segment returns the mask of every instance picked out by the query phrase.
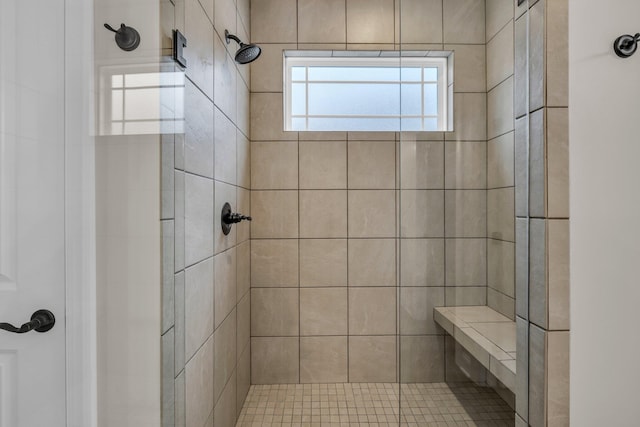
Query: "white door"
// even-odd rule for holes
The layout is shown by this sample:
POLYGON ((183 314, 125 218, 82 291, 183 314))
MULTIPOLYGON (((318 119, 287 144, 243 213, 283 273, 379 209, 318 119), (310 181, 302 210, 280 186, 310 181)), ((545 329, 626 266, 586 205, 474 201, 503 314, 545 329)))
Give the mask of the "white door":
POLYGON ((64 184, 65 170, 64 135, 65 131, 64 110, 64 0, 0 0, 0 322, 7 322, 19 326, 29 320, 33 312, 39 309, 48 309, 56 315, 56 326, 47 333, 31 332, 19 335, 0 330, 0 427, 62 427, 66 424, 65 385, 65 259, 64 184))

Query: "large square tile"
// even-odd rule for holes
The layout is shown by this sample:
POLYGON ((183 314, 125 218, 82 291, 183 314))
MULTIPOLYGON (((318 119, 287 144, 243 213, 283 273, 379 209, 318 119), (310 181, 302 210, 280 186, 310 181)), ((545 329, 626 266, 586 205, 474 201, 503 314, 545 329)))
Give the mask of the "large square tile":
POLYGON ((347 267, 348 263, 347 250, 347 239, 300 239, 300 286, 347 286, 347 267))
POLYGON ((255 1, 251 2, 251 41, 258 43, 276 43, 297 42, 297 4, 296 0, 274 0, 272 1, 255 1))
POLYGON ((444 189, 444 143, 440 141, 413 141, 402 139, 400 143, 400 188, 405 189, 444 189))
POLYGON ((298 188, 298 143, 295 141, 268 141, 264 142, 256 141, 251 142, 251 189, 255 190, 272 189, 277 190, 298 188))
POLYGON ((395 239, 350 239, 348 245, 348 272, 349 286, 395 286, 396 282, 396 244, 395 239))
POLYGON ((400 193, 400 233, 403 238, 432 238, 444 236, 444 192, 439 190, 402 190, 400 193))
POLYGON ((347 236, 347 191, 343 190, 305 190, 300 192, 300 237, 305 238, 338 238, 347 236))
POLYGON ((445 193, 445 235, 448 237, 460 237, 469 238, 486 237, 487 233, 487 190, 447 190, 445 193))
POLYGON ((396 167, 396 145, 394 141, 349 141, 348 146, 348 185, 350 189, 395 189, 396 167))
POLYGON ((341 336, 337 337, 301 337, 300 342, 300 383, 322 383, 347 382, 348 378, 348 345, 346 336, 341 336))
POLYGON ((445 306, 445 287, 404 287, 400 289, 400 302, 399 306, 400 314, 400 335, 433 335, 442 333, 442 329, 438 328, 433 319, 433 307, 445 306))
POLYGON ((300 290, 300 334, 304 336, 339 335, 347 335, 347 287, 342 288, 308 288, 300 290))
POLYGON ((445 189, 482 189, 486 188, 487 180, 487 144, 484 142, 449 142, 445 144, 445 189))
POLYGON ((394 0, 347 0, 346 4, 347 8, 347 43, 394 43, 395 39, 394 22, 394 0))
POLYGON ((424 286, 444 286, 444 267, 445 263, 444 250, 444 239, 401 239, 400 244, 400 252, 399 256, 401 272, 400 276, 401 280, 401 286, 409 286, 413 287, 424 286))
POLYGON ((349 190, 348 195, 348 235, 353 238, 364 237, 395 237, 395 190, 349 190))
POLYGON ((299 337, 271 337, 265 338, 253 337, 251 344, 251 384, 290 384, 299 382, 299 337))
POLYGON ((251 236, 253 239, 260 238, 298 238, 298 191, 251 191, 251 207, 253 220, 251 226, 251 236))
POLYGON ((401 376, 400 381, 403 383, 421 383, 444 382, 445 378, 445 347, 444 336, 400 336, 400 352, 401 376))
POLYGON ((400 30, 401 43, 442 43, 443 38, 442 33, 442 0, 403 0, 400 4, 400 12, 401 32, 400 30))
POLYGON ((346 42, 346 13, 345 0, 298 0, 298 41, 302 43, 342 43, 346 42))
POLYGON ((298 289, 268 288, 257 288, 251 290, 251 333, 253 337, 264 336, 272 337, 281 336, 297 336, 299 332, 299 296, 298 289))
POLYGON ((443 2, 444 38, 444 43, 456 43, 483 44, 485 41, 485 4, 476 0, 447 0, 443 2))
POLYGON ((396 336, 360 336, 360 337, 349 337, 349 381, 354 382, 395 382, 397 378, 396 375, 396 336))
POLYGON ((445 251, 446 255, 446 286, 482 286, 486 285, 486 263, 487 259, 486 250, 486 243, 485 239, 447 239, 445 243, 446 247, 445 251))
POLYGON ((251 287, 298 287, 298 239, 261 239, 251 241, 251 287))
POLYGON ((377 287, 375 288, 349 288, 349 335, 391 335, 396 333, 396 288, 377 287))
POLYGON ((347 189, 347 150, 345 141, 305 141, 300 143, 299 148, 300 154, 299 161, 300 165, 299 184, 301 189, 347 189))

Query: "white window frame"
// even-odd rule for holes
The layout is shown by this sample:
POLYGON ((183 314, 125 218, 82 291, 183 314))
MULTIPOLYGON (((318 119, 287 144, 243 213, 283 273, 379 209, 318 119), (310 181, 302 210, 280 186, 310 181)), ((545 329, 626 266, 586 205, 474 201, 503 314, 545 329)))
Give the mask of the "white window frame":
MULTIPOLYGON (((419 66, 423 68, 438 68, 438 82, 424 81, 424 71, 422 72, 423 80, 419 82, 403 82, 408 83, 420 84, 422 93, 422 115, 416 115, 350 115, 335 115, 336 118, 346 117, 387 118, 421 118, 423 126, 420 131, 424 131, 424 119, 438 117, 437 129, 428 131, 447 131, 449 110, 448 97, 450 67, 449 58, 442 56, 408 57, 392 56, 364 57, 342 55, 336 56, 288 56, 285 50, 283 71, 284 75, 283 100, 284 131, 315 131, 309 130, 307 125, 305 130, 296 130, 292 129, 291 90, 293 82, 307 84, 307 95, 306 99, 308 112, 308 81, 292 80, 292 67, 346 67, 403 66, 419 66), (424 115, 424 83, 436 83, 438 94, 438 109, 437 116, 424 115)), ((395 81, 372 81, 368 80, 356 81, 350 80, 346 81, 332 81, 327 83, 353 83, 402 84, 401 80, 395 81)), ((328 118, 335 116, 311 116, 307 115, 295 117, 305 117, 308 121, 309 117, 328 118)), ((335 129, 335 131, 356 131, 356 129, 335 129)), ((402 131, 401 128, 394 131, 402 131)), ((374 129, 369 131, 378 131, 374 129)))

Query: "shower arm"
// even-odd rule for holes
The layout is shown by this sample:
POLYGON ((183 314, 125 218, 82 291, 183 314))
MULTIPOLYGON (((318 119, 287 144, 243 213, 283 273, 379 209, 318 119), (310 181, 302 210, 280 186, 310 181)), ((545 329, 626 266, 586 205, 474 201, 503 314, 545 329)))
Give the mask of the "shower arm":
POLYGON ((225 30, 225 36, 227 44, 229 44, 229 39, 233 39, 235 41, 241 46, 243 45, 242 41, 236 36, 232 34, 229 33, 228 30, 225 30))

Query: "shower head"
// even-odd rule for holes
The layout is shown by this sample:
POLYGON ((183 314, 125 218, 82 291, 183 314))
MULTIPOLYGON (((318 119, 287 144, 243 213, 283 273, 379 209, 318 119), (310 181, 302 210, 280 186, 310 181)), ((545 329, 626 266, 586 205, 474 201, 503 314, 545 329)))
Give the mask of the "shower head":
POLYGON ((252 44, 244 44, 238 37, 234 35, 229 33, 228 30, 225 30, 225 35, 226 43, 229 44, 231 39, 237 42, 241 46, 238 50, 235 55, 235 61, 241 64, 246 64, 252 62, 258 58, 261 53, 261 49, 258 45, 252 44))

